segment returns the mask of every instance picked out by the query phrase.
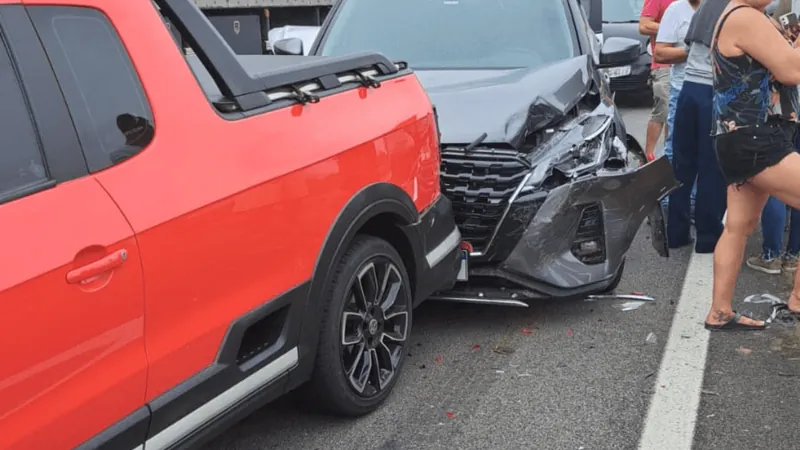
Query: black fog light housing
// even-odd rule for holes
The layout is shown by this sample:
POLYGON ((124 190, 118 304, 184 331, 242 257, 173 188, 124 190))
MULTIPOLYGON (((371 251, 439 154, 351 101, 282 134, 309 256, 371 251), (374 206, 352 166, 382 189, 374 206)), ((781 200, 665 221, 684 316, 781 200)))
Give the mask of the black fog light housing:
POLYGON ((602 203, 596 202, 584 206, 582 211, 578 227, 575 234, 571 248, 571 253, 580 261, 585 264, 599 264, 605 262, 606 258, 606 249, 604 227, 602 203))

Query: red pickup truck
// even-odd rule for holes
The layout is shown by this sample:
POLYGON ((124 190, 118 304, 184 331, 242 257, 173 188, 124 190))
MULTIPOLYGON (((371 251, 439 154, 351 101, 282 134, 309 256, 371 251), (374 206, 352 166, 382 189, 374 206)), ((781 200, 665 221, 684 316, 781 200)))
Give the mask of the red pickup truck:
POLYGON ((438 130, 432 105, 412 71, 373 52, 333 58, 309 58, 269 68, 269 59, 260 60, 261 74, 249 72, 191 0, 0 0, 0 214, 0 449, 168 449, 195 445, 272 399, 302 385, 319 406, 344 415, 361 415, 374 409, 388 396, 403 366, 414 307, 432 292, 452 285, 458 272, 460 236, 448 200, 440 194, 438 130), (168 20, 194 52, 187 56, 164 25, 168 20))

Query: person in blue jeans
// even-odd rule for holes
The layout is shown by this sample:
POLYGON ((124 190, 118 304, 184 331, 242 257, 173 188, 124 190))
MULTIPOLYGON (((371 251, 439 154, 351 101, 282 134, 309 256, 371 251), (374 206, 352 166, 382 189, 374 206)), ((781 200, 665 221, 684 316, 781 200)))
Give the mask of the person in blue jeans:
MULTIPOLYGON (((779 274, 783 271, 791 273, 796 271, 800 249, 800 211, 790 208, 776 198, 770 196, 762 212, 761 223, 763 242, 761 254, 749 258, 746 262, 747 266, 755 270, 769 274, 779 274), (789 239, 785 250, 782 254, 782 246, 786 222, 787 208, 790 212, 789 239)), ((795 148, 800 150, 800 132, 795 140, 795 148)))
MULTIPOLYGON (((656 38, 656 43, 653 57, 658 63, 671 64, 670 83, 667 124, 667 135, 665 141, 664 153, 671 163, 673 159, 673 141, 675 117, 677 109, 678 100, 684 81, 688 49, 684 41, 693 16, 700 3, 700 0, 678 0, 669 5, 663 15, 656 38)), ((691 199, 691 216, 693 216, 696 186, 693 181, 691 199)), ((662 202, 663 206, 668 206, 668 196, 662 202)))

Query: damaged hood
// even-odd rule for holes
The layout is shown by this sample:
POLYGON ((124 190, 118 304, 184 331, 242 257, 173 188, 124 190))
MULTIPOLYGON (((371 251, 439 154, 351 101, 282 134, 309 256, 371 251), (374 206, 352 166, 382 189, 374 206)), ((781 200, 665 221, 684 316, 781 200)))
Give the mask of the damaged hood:
POLYGON ((429 95, 438 113, 442 142, 446 144, 468 144, 475 140, 483 133, 487 134, 485 143, 506 143, 519 149, 530 135, 547 127, 565 116, 589 90, 592 84, 591 67, 587 56, 583 55, 534 69, 416 70, 416 74, 429 95))

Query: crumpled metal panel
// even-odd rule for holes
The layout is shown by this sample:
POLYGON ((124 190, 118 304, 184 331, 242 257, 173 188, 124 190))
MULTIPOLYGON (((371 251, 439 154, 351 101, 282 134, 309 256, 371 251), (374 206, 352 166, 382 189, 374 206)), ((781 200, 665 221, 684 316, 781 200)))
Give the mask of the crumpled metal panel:
POLYGON ((651 222, 655 225, 653 237, 661 242, 654 242, 660 252, 666 249, 661 211, 658 201, 678 187, 669 160, 664 156, 638 169, 602 170, 551 190, 548 196, 510 255, 502 265, 500 269, 566 289, 575 288, 607 279, 620 265, 645 217, 652 215, 651 222), (581 262, 571 253, 572 239, 577 229, 582 212, 577 206, 597 202, 602 204, 607 259, 601 264, 587 265, 581 262))
POLYGON ((415 70, 416 74, 437 109, 442 143, 455 145, 472 143, 483 131, 488 135, 483 142, 487 145, 505 143, 522 152, 530 137, 563 118, 588 92, 593 81, 589 58, 583 55, 541 67, 500 70, 415 70))
POLYGON ((195 4, 202 9, 215 9, 238 8, 259 8, 282 7, 322 6, 332 6, 335 0, 194 0, 195 4))

